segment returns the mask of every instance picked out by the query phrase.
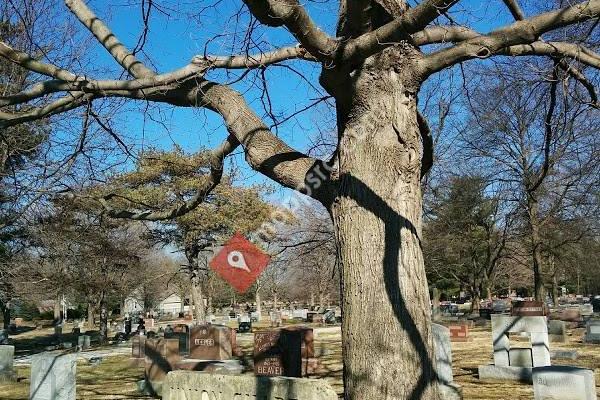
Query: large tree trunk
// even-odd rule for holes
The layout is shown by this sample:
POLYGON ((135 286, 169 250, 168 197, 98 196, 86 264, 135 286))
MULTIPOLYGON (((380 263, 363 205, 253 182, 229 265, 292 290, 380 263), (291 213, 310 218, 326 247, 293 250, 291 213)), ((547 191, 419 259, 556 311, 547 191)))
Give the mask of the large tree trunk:
POLYGON ((55 298, 54 304, 54 308, 53 312, 54 320, 58 323, 60 323, 62 319, 61 318, 61 304, 62 296, 58 293, 55 298))
POLYGON ((256 311, 258 315, 258 321, 261 321, 262 314, 261 297, 261 289, 259 280, 257 280, 257 288, 255 294, 256 311))
POLYGON ((94 325, 94 307, 92 303, 93 302, 88 302, 87 317, 87 325, 89 329, 93 329, 94 325))
POLYGON ((198 323, 202 324, 206 322, 206 317, 201 285, 198 276, 192 278, 191 287, 191 294, 195 319, 198 323))
POLYGON ((101 344, 105 344, 108 340, 108 313, 106 301, 104 293, 102 295, 100 305, 100 316, 99 320, 100 324, 100 333, 99 340, 101 344))
POLYGON ((362 69, 355 72, 351 84, 346 90, 353 98, 342 105, 338 97, 338 118, 340 129, 339 170, 340 188, 331 208, 341 264, 342 324, 345 398, 353 400, 437 399, 432 346, 430 299, 420 243, 422 204, 420 173, 422 149, 420 132, 417 121, 416 90, 412 78, 415 74, 410 65, 410 55, 397 48, 390 48, 366 62, 362 69))
POLYGON ((538 203, 536 199, 530 197, 528 201, 528 208, 531 239, 534 283, 534 296, 536 301, 544 301, 545 296, 543 274, 543 261, 541 251, 541 244, 538 210, 538 203))
POLYGON ((5 303, 1 301, 0 302, 0 308, 2 309, 3 317, 3 329, 4 329, 8 330, 10 326, 11 313, 10 308, 10 300, 5 303))

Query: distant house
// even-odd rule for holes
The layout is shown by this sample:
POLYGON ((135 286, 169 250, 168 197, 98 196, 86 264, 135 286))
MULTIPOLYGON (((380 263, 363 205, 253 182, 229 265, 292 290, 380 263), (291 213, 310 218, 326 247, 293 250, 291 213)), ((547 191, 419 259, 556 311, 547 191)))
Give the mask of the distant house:
POLYGON ((167 296, 157 305, 156 309, 161 315, 168 314, 172 314, 176 315, 181 312, 186 312, 190 311, 190 303, 189 298, 182 299, 178 294, 172 293, 167 296))
POLYGON ((140 313, 142 313, 144 310, 143 304, 133 295, 130 295, 125 299, 124 304, 124 309, 121 314, 128 315, 132 315, 140 313))

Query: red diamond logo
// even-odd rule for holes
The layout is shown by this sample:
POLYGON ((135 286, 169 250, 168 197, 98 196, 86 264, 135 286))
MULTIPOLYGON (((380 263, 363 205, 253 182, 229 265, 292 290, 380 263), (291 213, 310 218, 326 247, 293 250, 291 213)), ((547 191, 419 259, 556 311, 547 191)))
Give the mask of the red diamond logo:
POLYGON ((212 269, 235 289, 239 293, 244 293, 252 285, 269 263, 271 258, 237 231, 230 240, 225 243, 223 247, 209 263, 210 268, 212 269))

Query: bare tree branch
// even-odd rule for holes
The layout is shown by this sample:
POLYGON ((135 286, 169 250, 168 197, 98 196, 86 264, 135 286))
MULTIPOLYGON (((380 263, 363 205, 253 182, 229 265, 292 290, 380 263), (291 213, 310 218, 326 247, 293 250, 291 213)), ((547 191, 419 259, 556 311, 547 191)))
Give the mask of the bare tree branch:
POLYGON ((155 73, 138 60, 117 38, 112 32, 87 6, 83 0, 65 0, 66 6, 97 39, 121 66, 135 77, 138 78, 154 75, 155 73))
POLYGON ((327 61, 331 59, 334 52, 338 45, 338 41, 328 35, 324 32, 315 24, 306 11, 297 0, 244 0, 250 11, 262 24, 273 27, 285 26, 311 55, 320 60, 327 61))
POLYGON ((504 4, 505 3, 515 20, 523 20, 525 19, 525 15, 520 6, 517 0, 503 0, 504 4))
POLYGON ((422 62, 424 72, 426 76, 466 60, 477 58, 486 58, 497 54, 512 55, 549 55, 549 53, 566 55, 580 60, 591 65, 597 64, 598 56, 585 51, 577 45, 549 43, 537 41, 543 33, 572 24, 585 21, 600 16, 600 0, 591 0, 568 7, 545 13, 517 22, 488 34, 463 41, 453 47, 435 52, 427 56, 422 62), (576 53, 580 57, 575 57, 576 53))
POLYGON ((385 48, 402 41, 412 41, 410 35, 421 31, 441 14, 458 2, 458 0, 428 0, 421 3, 417 6, 407 11, 401 16, 373 31, 363 34, 357 38, 344 43, 338 58, 347 62, 355 62, 366 58, 380 51, 385 48))

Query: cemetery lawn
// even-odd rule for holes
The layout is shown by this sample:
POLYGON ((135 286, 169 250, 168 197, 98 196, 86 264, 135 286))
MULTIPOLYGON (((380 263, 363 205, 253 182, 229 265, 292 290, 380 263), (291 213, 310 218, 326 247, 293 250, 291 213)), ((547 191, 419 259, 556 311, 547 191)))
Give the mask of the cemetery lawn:
MULTIPOLYGON (((506 382, 481 382, 477 377, 477 369, 479 365, 492 363, 491 344, 491 333, 489 328, 474 328, 470 330, 471 342, 452 342, 454 379, 463 389, 464 399, 469 400, 483 399, 508 400, 533 400, 533 387, 530 385, 506 382)), ((137 391, 137 381, 143 379, 144 367, 132 365, 129 355, 122 354, 103 358, 99 364, 94 365, 87 360, 80 358, 77 365, 77 399, 150 399, 137 391)), ((322 331, 317 331, 315 337, 315 352, 321 363, 320 369, 315 376, 326 379, 341 396, 342 391, 341 338, 339 332, 329 328, 322 331)), ((551 350, 574 350, 578 352, 578 360, 552 360, 552 365, 570 365, 595 369, 596 383, 600 392, 600 345, 590 345, 581 343, 583 329, 569 330, 569 343, 550 343, 551 350)), ((0 400, 28 400, 30 372, 30 366, 16 366, 20 382, 14 383, 0 383, 0 400)), ((252 334, 238 334, 238 342, 242 347, 245 359, 250 360, 252 356, 252 334)), ((44 331, 28 332, 42 336, 51 333, 44 331)), ((18 336, 15 342, 18 351, 19 343, 18 336)), ((102 352, 111 348, 103 346, 102 352)))

